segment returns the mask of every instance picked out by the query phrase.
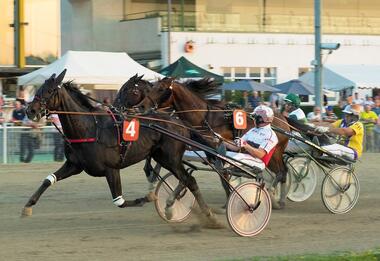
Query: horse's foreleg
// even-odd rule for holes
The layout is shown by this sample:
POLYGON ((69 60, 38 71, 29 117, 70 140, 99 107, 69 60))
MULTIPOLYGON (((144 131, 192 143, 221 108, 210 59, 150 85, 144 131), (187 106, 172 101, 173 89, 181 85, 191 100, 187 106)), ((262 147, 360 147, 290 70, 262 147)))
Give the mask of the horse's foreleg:
POLYGON ((145 204, 146 202, 150 202, 147 196, 143 198, 138 198, 134 200, 130 201, 131 200, 125 200, 122 195, 121 179, 120 174, 120 170, 116 169, 107 169, 105 174, 107 182, 109 186, 112 196, 114 205, 119 206, 117 207, 122 208, 134 206, 141 206, 145 204))
POLYGON ((66 161, 62 167, 53 174, 48 175, 44 180, 40 187, 38 189, 30 198, 24 207, 22 211, 22 216, 31 216, 32 214, 32 206, 36 204, 38 201, 41 195, 45 192, 48 187, 59 181, 69 177, 73 175, 79 174, 82 170, 68 161, 66 161))

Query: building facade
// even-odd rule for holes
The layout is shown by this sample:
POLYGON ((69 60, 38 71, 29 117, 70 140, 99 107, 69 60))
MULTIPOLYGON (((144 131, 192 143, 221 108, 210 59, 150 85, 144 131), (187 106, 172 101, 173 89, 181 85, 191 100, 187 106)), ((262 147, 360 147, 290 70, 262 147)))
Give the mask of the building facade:
POLYGON ((37 67, 50 63, 58 58, 61 52, 60 49, 60 0, 0 0, 0 7, 1 12, 0 19, 0 95, 3 91, 7 96, 14 96, 16 89, 16 80, 14 77, 24 74, 33 70, 37 67), (17 43, 20 38, 24 46, 25 68, 18 68, 17 56, 19 48, 17 43), (18 3, 23 11, 23 17, 22 21, 18 21, 16 15, 18 3), (20 27, 22 27, 24 32, 22 36, 16 32, 14 24, 20 22, 20 27))
MULTIPOLYGON (((194 63, 215 73, 224 75, 226 79, 251 79, 272 84, 283 82, 295 78, 312 67, 314 56, 314 1, 304 0, 222 0, 112 0, 108 1, 96 0, 62 0, 62 51, 71 49, 84 50, 125 51, 134 58, 149 67, 156 69, 167 65, 184 56, 194 63), (185 47, 188 41, 193 41, 194 47, 190 53, 185 47)), ((342 0, 322 1, 322 43, 340 43, 342 47, 331 53, 323 53, 322 59, 325 64, 380 64, 380 1, 372 0, 342 0)))

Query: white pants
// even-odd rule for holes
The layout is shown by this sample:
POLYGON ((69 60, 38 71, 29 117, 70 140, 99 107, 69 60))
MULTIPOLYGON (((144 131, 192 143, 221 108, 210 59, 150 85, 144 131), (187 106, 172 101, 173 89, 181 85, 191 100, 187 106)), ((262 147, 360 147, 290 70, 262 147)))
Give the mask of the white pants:
MULTIPOLYGON (((264 171, 265 167, 265 166, 264 162, 259 159, 255 158, 252 156, 248 154, 244 153, 239 153, 228 151, 227 151, 226 155, 233 158, 237 160, 245 163, 253 167, 256 167, 264 171)), ((183 159, 185 160, 194 161, 202 161, 197 155, 194 151, 185 151, 183 159)), ((202 151, 196 151, 198 154, 204 158, 206 158, 206 154, 202 151)))
POLYGON ((338 144, 334 144, 330 145, 322 146, 322 148, 338 156, 344 156, 350 159, 355 160, 357 157, 357 155, 355 151, 351 148, 338 144))
POLYGON ((249 166, 260 168, 258 169, 263 170, 265 169, 265 165, 263 161, 250 155, 250 154, 227 151, 227 156, 231 157, 246 164, 251 165, 249 166))

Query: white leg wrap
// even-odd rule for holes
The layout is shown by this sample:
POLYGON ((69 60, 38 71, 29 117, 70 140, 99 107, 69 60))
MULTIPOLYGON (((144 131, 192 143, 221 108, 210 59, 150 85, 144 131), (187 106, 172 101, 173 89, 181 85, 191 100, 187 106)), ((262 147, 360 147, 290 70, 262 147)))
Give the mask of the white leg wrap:
POLYGON ((50 181, 51 185, 52 185, 57 182, 57 179, 55 175, 53 174, 51 174, 47 176, 46 179, 50 181))
POLYGON ((119 206, 123 205, 125 201, 122 196, 118 196, 117 198, 113 199, 113 204, 114 204, 119 207, 119 206))

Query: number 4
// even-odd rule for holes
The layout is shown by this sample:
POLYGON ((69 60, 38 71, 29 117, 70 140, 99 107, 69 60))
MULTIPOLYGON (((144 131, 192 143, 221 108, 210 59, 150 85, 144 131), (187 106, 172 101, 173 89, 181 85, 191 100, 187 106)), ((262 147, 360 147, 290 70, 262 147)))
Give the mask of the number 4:
POLYGON ((134 141, 138 140, 139 134, 139 121, 135 119, 132 119, 130 122, 126 121, 124 121, 123 128, 123 139, 126 141, 134 141))

